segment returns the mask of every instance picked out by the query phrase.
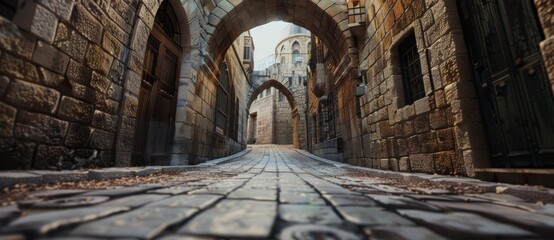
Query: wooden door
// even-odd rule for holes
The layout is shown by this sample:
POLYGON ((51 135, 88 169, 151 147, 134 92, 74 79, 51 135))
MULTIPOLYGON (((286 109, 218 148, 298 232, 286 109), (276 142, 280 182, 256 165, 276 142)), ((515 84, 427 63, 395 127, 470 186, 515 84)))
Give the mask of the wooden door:
POLYGON ((133 157, 133 165, 169 165, 170 150, 173 136, 179 71, 181 49, 175 42, 168 37, 157 23, 156 23, 149 37, 145 57, 143 68, 143 74, 139 99, 134 152, 133 157))
POLYGON ((537 18, 535 6, 532 0, 463 0, 458 2, 466 40, 476 79, 476 85, 483 117, 487 131, 493 167, 554 167, 554 102, 540 53, 539 44, 544 37, 537 18))

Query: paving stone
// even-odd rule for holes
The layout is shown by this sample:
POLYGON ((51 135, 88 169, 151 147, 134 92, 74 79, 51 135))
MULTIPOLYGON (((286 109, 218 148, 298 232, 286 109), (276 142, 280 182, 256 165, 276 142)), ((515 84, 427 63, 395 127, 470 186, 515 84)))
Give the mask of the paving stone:
POLYGON ((415 210, 399 210, 399 214, 412 218, 430 225, 434 227, 442 233, 457 237, 463 236, 477 238, 492 238, 509 237, 513 238, 518 237, 533 237, 534 234, 526 230, 510 225, 493 221, 475 214, 469 213, 454 212, 450 213, 438 213, 415 210))
POLYGON ((366 206, 370 207, 377 206, 377 204, 372 200, 365 196, 361 195, 323 195, 323 197, 329 201, 333 206, 366 206))
POLYGON ((426 201, 430 200, 439 201, 459 201, 459 199, 452 198, 448 196, 430 195, 411 194, 403 194, 402 196, 408 197, 417 200, 426 201))
POLYGON ((36 198, 44 198, 48 199, 51 198, 66 197, 84 193, 91 190, 79 189, 54 189, 52 190, 43 190, 30 192, 28 195, 31 197, 36 198))
POLYGON ((188 236, 174 235, 171 235, 163 237, 159 238, 156 239, 160 240, 215 240, 218 238, 206 237, 188 236))
POLYGON ((466 196, 468 196, 486 199, 487 200, 499 202, 524 202, 526 201, 520 198, 507 194, 486 193, 483 194, 466 194, 466 196))
POLYGON ((332 207, 326 206, 297 205, 289 204, 283 204, 279 206, 279 217, 283 220, 288 222, 301 223, 328 224, 339 224, 343 222, 338 215, 334 211, 332 207))
POLYGON ((382 226, 398 226, 415 225, 412 222, 392 212, 383 210, 382 208, 371 207, 349 206, 345 206, 343 207, 338 207, 337 210, 346 220, 355 224, 361 225, 382 226))
POLYGON ((38 202, 32 205, 33 208, 60 208, 58 209, 66 208, 70 208, 90 206, 105 202, 109 200, 109 197, 103 196, 75 196, 73 197, 61 198, 38 202))
POLYGON ((325 205, 325 201, 324 200, 319 194, 313 193, 300 192, 292 191, 281 191, 279 194, 279 199, 280 203, 302 204, 319 205, 325 205))
POLYGON ((453 193, 449 191, 449 190, 437 188, 410 188, 410 190, 425 194, 434 195, 441 195, 446 194, 450 194, 453 193))
POLYGON ((490 203, 469 203, 447 202, 431 202, 430 203, 447 209, 463 211, 474 212, 496 219, 503 220, 501 221, 516 223, 527 227, 525 229, 531 229, 535 231, 542 231, 554 234, 554 217, 533 213, 519 209, 490 203))
POLYGON ((459 202, 463 202, 482 203, 492 202, 491 201, 486 199, 480 198, 464 195, 450 195, 447 197, 454 199, 459 202))
POLYGON ((135 173, 131 170, 115 168, 111 169, 109 169, 93 170, 89 171, 89 179, 92 180, 101 180, 117 178, 128 177, 133 177, 135 173))
POLYGON ((128 210, 126 207, 88 207, 84 208, 80 208, 65 210, 53 211, 28 215, 20 218, 10 223, 5 230, 10 231, 31 231, 35 233, 43 234, 63 226, 89 221, 128 210))
POLYGON ((539 210, 538 212, 551 216, 553 216, 554 218, 554 204, 547 204, 545 205, 544 205, 543 209, 539 210))
POLYGON ((427 229, 420 227, 398 226, 392 227, 378 227, 368 228, 371 234, 371 239, 380 240, 387 240, 391 239, 398 240, 444 240, 447 239, 427 229))
POLYGON ((98 206, 119 206, 132 208, 136 208, 146 204, 168 198, 168 196, 166 195, 150 194, 137 194, 139 195, 134 195, 120 198, 103 203, 98 206))
POLYGON ((214 207, 203 212, 192 219, 182 228, 177 232, 186 234, 207 235, 232 238, 237 237, 266 238, 270 235, 272 227, 274 223, 277 211, 277 204, 274 202, 246 200, 224 200, 214 207))
POLYGON ((381 195, 373 195, 367 195, 367 196, 379 203, 386 206, 386 207, 400 209, 416 209, 432 211, 441 211, 442 209, 438 207, 424 202, 401 196, 381 195))
POLYGON ((315 186, 316 189, 323 194, 332 194, 337 195, 335 194, 351 195, 355 195, 359 194, 348 189, 340 187, 321 187, 315 186))
POLYGON ((91 236, 109 238, 118 238, 129 237, 145 239, 150 239, 160 234, 165 229, 175 224, 182 222, 195 213, 198 209, 190 208, 170 208, 144 207, 132 211, 82 225, 73 230, 72 234, 76 235, 91 236))
POLYGON ((13 204, 11 205, 5 206, 1 206, 0 209, 0 224, 4 225, 6 223, 16 217, 20 216, 21 214, 21 212, 17 205, 13 204))
POLYGON ((277 187, 277 183, 273 184, 269 183, 251 183, 244 185, 243 188, 258 189, 266 190, 269 189, 275 190, 279 187, 277 187))
POLYGON ((198 189, 198 187, 188 186, 171 186, 173 187, 164 188, 148 191, 148 193, 164 194, 177 195, 181 194, 186 193, 193 190, 198 189))
POLYGON ((351 187, 353 188, 349 188, 353 191, 362 194, 386 194, 385 192, 369 187, 351 187))
POLYGON ((372 187, 378 190, 389 193, 394 194, 409 193, 409 191, 405 189, 400 188, 392 186, 384 185, 373 185, 372 187))
POLYGON ((41 198, 32 198, 30 199, 26 199, 17 201, 17 205, 21 208, 29 208, 33 206, 33 205, 41 202, 45 200, 41 198))
POLYGON ((42 180, 42 176, 25 172, 10 172, 2 171, 4 172, 0 172, 0 188, 8 187, 19 183, 31 184, 32 183, 40 183, 42 180))
POLYGON ((362 238, 353 233, 340 229, 334 227, 318 225, 304 224, 302 225, 295 225, 287 228, 282 231, 279 235, 279 239, 284 240, 314 239, 329 239, 352 240, 361 240, 362 238))
POLYGON ((286 186, 280 185, 279 188, 281 191, 292 192, 300 192, 311 193, 315 193, 315 190, 312 188, 306 185, 301 185, 297 186, 285 185, 286 186))
POLYGON ((276 190, 256 189, 241 188, 241 189, 236 190, 227 196, 227 198, 232 199, 244 199, 259 200, 276 201, 277 199, 277 194, 276 190))
POLYGON ((203 209, 207 207, 223 197, 222 196, 216 195, 207 195, 201 194, 203 195, 181 195, 172 197, 159 201, 154 202, 147 205, 150 207, 159 207, 176 208, 189 207, 194 208, 203 209))
POLYGON ((509 207, 516 208, 531 212, 536 212, 544 214, 549 215, 549 214, 544 213, 545 207, 540 204, 524 202, 504 202, 500 201, 498 202, 493 202, 496 204, 509 207))
POLYGON ((93 191, 82 194, 80 195, 83 196, 104 196, 115 197, 119 197, 146 192, 146 191, 154 189, 154 187, 122 187, 124 188, 106 189, 93 191))
POLYGON ((235 187, 219 188, 205 187, 207 188, 202 188, 190 191, 188 194, 207 194, 214 195, 212 194, 221 195, 226 195, 230 193, 239 187, 235 187))

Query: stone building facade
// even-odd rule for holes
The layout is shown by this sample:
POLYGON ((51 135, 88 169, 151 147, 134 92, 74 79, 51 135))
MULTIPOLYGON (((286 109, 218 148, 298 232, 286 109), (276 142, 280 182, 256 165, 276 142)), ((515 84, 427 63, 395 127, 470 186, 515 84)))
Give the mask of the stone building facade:
MULTIPOLYGON (((275 80, 275 83, 285 87, 293 96, 295 100, 297 112, 301 112, 306 109, 305 101, 306 87, 304 86, 307 75, 306 69, 308 65, 311 38, 309 31, 293 24, 289 24, 283 31, 280 36, 280 40, 275 48, 275 54, 272 55, 274 63, 265 69, 253 72, 253 79, 259 84, 269 80, 275 80)), ((305 124, 298 124, 298 128, 293 128, 292 121, 291 105, 284 93, 273 86, 259 93, 255 98, 249 110, 248 142, 259 144, 293 144, 294 131, 298 137, 305 135, 305 124)), ((298 116, 301 120, 303 116, 298 116)), ((303 142, 300 138, 298 141, 303 142)))
POLYGON ((552 178, 554 139, 554 105, 552 97, 554 78, 552 0, 374 0, 370 1, 342 0, 316 1, 232 0, 158 0, 118 1, 29 0, 24 6, 2 1, 0 23, 0 152, 3 169, 30 168, 49 169, 157 164, 192 164, 238 151, 246 146, 246 130, 248 110, 258 94, 272 87, 283 93, 291 109, 294 146, 357 165, 399 171, 443 173, 517 182, 540 183, 552 178), (318 40, 312 46, 308 93, 289 90, 279 77, 250 77, 249 68, 239 52, 243 47, 234 45, 236 39, 251 28, 276 20, 285 20, 309 30, 318 40), (151 68, 154 55, 172 71, 161 71, 151 68), (177 72, 175 85, 165 80, 177 72), (143 129, 159 129, 153 132, 143 129))

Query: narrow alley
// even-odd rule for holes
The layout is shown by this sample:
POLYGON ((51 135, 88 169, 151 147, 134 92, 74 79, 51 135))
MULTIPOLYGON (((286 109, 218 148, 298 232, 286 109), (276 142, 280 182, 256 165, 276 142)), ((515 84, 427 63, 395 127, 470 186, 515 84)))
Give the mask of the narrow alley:
POLYGON ((483 182, 475 179, 423 174, 418 175, 430 181, 415 181, 405 174, 403 178, 375 177, 370 170, 343 164, 322 161, 304 151, 277 145, 254 145, 248 153, 238 157, 175 170, 170 167, 146 167, 142 169, 158 170, 156 174, 118 179, 36 185, 19 185, 1 195, 2 202, 17 201, 18 204, 0 208, 1 233, 0 239, 17 239, 45 237, 49 239, 97 239, 101 238, 148 239, 398 239, 542 239, 551 237, 554 232, 554 206, 545 202, 537 202, 530 194, 548 189, 525 187, 528 194, 496 194, 507 190, 508 185, 483 182))

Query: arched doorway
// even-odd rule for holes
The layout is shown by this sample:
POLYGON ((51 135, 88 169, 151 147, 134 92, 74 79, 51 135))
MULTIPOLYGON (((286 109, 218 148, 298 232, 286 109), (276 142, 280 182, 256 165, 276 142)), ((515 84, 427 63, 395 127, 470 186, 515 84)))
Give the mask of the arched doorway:
POLYGON ((168 165, 173 135, 178 85, 179 69, 182 49, 180 45, 181 37, 178 19, 173 7, 169 1, 165 0, 160 6, 146 46, 137 114, 136 132, 132 160, 134 165, 168 165))

